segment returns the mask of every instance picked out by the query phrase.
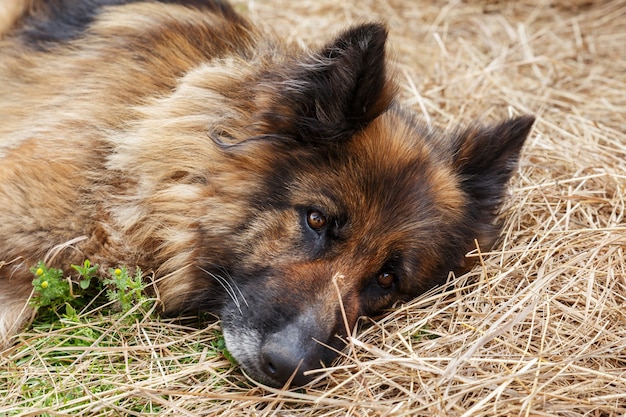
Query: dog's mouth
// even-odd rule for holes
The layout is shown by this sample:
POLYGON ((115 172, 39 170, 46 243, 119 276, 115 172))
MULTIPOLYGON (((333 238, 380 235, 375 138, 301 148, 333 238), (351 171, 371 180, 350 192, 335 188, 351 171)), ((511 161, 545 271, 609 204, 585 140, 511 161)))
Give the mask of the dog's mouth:
POLYGON ((306 385, 322 374, 312 371, 330 365, 344 346, 343 340, 333 328, 330 332, 321 325, 313 310, 304 312, 275 330, 264 333, 266 326, 256 326, 248 320, 240 321, 231 321, 232 315, 227 314, 222 317, 224 335, 227 349, 240 364, 247 375, 260 382, 275 387, 294 387, 306 385))

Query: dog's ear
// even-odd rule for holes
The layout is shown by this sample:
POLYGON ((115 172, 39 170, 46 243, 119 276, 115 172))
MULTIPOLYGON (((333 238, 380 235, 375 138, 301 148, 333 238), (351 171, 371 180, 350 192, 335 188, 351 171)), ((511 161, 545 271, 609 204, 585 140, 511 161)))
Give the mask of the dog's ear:
POLYGON ((482 126, 475 124, 466 129, 459 132, 453 139, 453 165, 460 178, 462 187, 470 198, 469 209, 477 227, 489 228, 497 216, 508 181, 516 168, 521 149, 533 125, 535 118, 528 115, 507 120, 493 126, 482 126))
POLYGON ((364 24, 349 29, 338 36, 330 43, 314 53, 287 64, 280 77, 261 84, 261 90, 257 96, 258 103, 257 126, 263 133, 283 135, 308 143, 333 142, 346 138, 362 128, 388 108, 395 93, 395 85, 388 79, 385 58, 385 44, 388 30, 382 24, 364 24))

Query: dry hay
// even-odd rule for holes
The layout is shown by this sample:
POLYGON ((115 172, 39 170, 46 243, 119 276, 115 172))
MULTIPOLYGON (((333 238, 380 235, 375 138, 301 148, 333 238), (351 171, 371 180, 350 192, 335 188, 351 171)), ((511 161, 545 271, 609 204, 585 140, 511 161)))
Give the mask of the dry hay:
POLYGON ((491 121, 509 114, 536 113, 538 119, 522 159, 519 175, 512 180, 511 197, 504 211, 506 225, 500 242, 492 252, 474 252, 480 264, 471 274, 452 280, 450 288, 423 296, 370 326, 361 326, 343 358, 318 383, 299 391, 272 390, 249 381, 214 349, 218 324, 202 330, 148 318, 133 325, 92 321, 84 330, 101 330, 100 345, 66 350, 37 345, 43 334, 35 332, 22 334, 20 345, 5 352, 0 360, 0 415, 34 415, 44 409, 51 415, 250 415, 367 416, 435 415, 456 416, 617 416, 626 414, 626 273, 624 263, 626 169, 626 3, 622 1, 563 0, 479 1, 371 0, 361 1, 313 0, 235 1, 238 8, 296 43, 313 38, 321 42, 345 24, 370 20, 387 20, 404 98, 431 123, 446 125, 479 117, 491 121), (55 387, 36 398, 28 389, 35 384, 55 387), (49 366, 51 356, 64 358, 49 366))

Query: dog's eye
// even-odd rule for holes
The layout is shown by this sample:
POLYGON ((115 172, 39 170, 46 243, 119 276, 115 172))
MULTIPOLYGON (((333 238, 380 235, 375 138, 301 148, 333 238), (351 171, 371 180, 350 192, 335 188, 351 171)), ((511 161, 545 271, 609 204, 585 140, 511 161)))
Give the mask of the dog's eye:
POLYGON ((395 274, 390 272, 382 272, 377 276, 377 281, 381 288, 387 289, 391 288, 395 281, 395 274))
POLYGON ((317 231, 322 229, 327 225, 327 220, 324 214, 317 210, 310 210, 307 214, 307 223, 309 227, 317 231))

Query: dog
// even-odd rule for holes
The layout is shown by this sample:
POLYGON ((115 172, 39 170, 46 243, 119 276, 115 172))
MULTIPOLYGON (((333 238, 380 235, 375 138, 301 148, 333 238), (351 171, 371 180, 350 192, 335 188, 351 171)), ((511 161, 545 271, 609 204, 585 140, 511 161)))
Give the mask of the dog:
POLYGON ((321 46, 307 48, 288 44, 236 12, 230 4, 217 0, 10 0, 0 21, 0 315, 0 336, 5 344, 31 319, 32 266, 42 259, 70 274, 69 265, 88 259, 103 266, 137 266, 151 275, 165 314, 214 311, 221 319, 226 346, 250 377, 271 386, 304 385, 312 380, 311 371, 333 361, 359 317, 377 315, 446 281, 450 273, 462 274, 472 266, 465 255, 478 245, 492 246, 500 231, 499 210, 534 118, 527 114, 489 125, 478 123, 446 131, 427 125, 400 103, 387 51, 387 28, 378 22, 349 27, 321 46))

